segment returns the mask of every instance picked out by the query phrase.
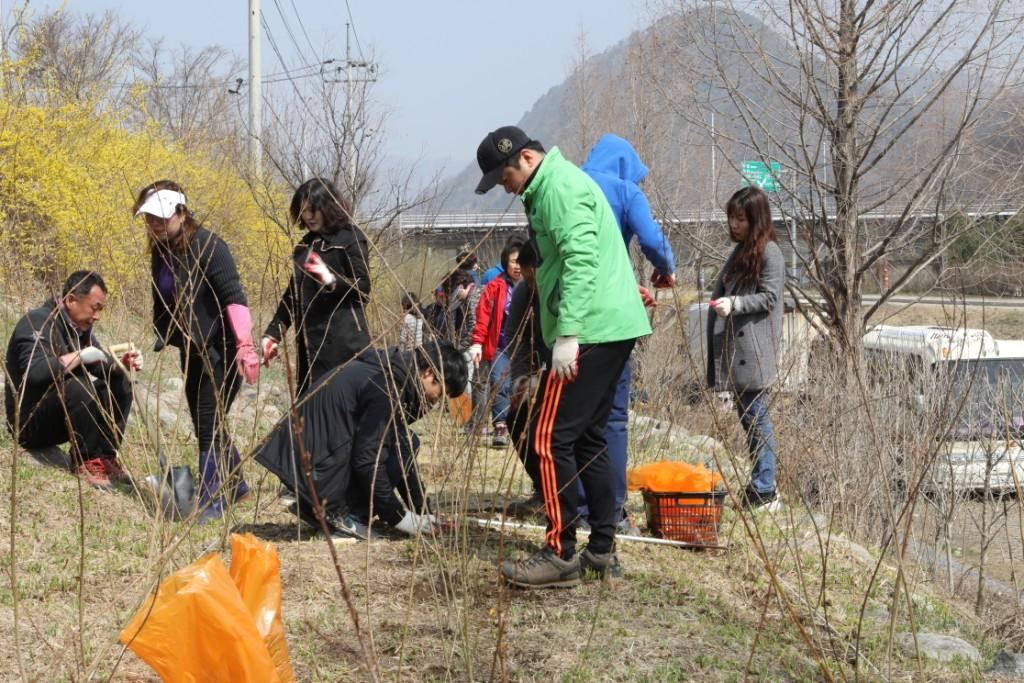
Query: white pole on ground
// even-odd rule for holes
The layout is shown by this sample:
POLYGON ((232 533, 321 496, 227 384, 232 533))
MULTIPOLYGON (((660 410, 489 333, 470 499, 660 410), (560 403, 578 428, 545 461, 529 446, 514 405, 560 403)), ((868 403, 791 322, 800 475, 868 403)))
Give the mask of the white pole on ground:
MULTIPOLYGON (((623 541, 685 548, 718 549, 727 549, 722 545, 710 545, 652 537, 616 534, 615 541, 623 541)), ((502 519, 488 519, 472 517, 464 517, 465 520, 482 527, 491 528, 519 530, 546 531, 546 526, 502 519)), ((577 535, 588 536, 590 530, 577 529, 577 535)))

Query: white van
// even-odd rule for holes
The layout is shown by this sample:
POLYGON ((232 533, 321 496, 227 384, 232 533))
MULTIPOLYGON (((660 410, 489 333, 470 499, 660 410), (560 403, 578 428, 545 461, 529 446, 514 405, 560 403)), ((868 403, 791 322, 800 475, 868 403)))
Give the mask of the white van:
POLYGON ((995 339, 985 330, 928 326, 876 326, 862 338, 869 368, 911 380, 919 393, 917 403, 922 406, 932 403, 958 417, 945 439, 927 483, 933 490, 982 491, 987 487, 994 494, 1017 492, 1024 479, 1024 453, 1019 442, 1024 435, 1024 341, 995 339))

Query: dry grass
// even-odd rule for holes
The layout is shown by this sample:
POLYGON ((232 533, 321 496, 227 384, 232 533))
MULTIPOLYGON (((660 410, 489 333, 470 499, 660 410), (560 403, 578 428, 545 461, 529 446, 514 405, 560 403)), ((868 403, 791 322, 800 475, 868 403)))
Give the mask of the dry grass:
MULTIPOLYGON (((729 550, 699 552, 624 543, 619 548, 627 579, 609 584, 591 580, 576 589, 536 593, 506 590, 496 578, 500 558, 530 552, 540 541, 539 534, 486 531, 466 526, 436 541, 404 540, 338 546, 339 555, 384 678, 391 680, 649 680, 811 680, 852 677, 855 663, 866 678, 953 680, 980 675, 975 665, 919 663, 891 650, 889 634, 911 628, 963 635, 991 657, 1003 639, 970 614, 969 604, 941 596, 931 576, 907 562, 900 577, 891 558, 865 560, 830 538, 840 532, 794 496, 781 513, 742 518, 727 510, 721 534, 729 550)), ((300 681, 366 680, 358 644, 341 597, 325 541, 303 529, 273 500, 278 482, 250 462, 247 479, 259 484, 256 497, 236 508, 230 521, 203 529, 157 521, 135 495, 81 490, 72 476, 33 464, 22 453, 13 464, 10 439, 3 435, 0 483, 8 504, 0 521, 4 580, 0 585, 0 678, 41 680, 152 680, 150 669, 115 642, 117 634, 161 576, 225 545, 228 531, 250 531, 275 543, 281 556, 284 616, 292 662, 300 681), (13 591, 16 587, 19 625, 15 642, 13 591)), ((432 494, 465 511, 476 497, 525 493, 525 479, 510 453, 470 445, 446 416, 435 415, 418 427, 424 438, 423 462, 432 494)), ((668 457, 718 461, 733 482, 742 480, 743 444, 734 416, 684 404, 673 387, 651 384, 647 413, 693 434, 711 434, 723 445, 707 450, 645 438, 642 428, 634 430, 634 461, 641 462, 668 457)), ((196 455, 186 426, 156 428, 150 418, 134 420, 121 457, 136 476, 156 470, 151 434, 158 430, 173 462, 190 464, 196 455)), ((258 404, 278 403, 283 376, 278 369, 263 375, 258 404)), ((177 374, 174 364, 151 363, 142 381, 152 387, 177 374)), ((108 322, 107 340, 140 333, 137 320, 108 322)), ((236 424, 235 433, 251 447, 270 424, 236 424)), ((797 427, 780 415, 780 441, 785 445, 800 440, 797 427)), ((663 340, 644 352, 662 357, 676 342, 663 340)), ((634 493, 629 506, 642 523, 642 507, 634 493)), ((785 476, 795 478, 796 462, 783 462, 785 476)))

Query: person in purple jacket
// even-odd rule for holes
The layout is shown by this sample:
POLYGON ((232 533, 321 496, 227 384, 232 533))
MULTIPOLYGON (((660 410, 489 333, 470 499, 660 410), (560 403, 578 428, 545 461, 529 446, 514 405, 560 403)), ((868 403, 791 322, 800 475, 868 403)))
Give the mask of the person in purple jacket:
MULTIPOLYGON (((650 205, 640 186, 649 171, 628 141, 614 134, 606 134, 597 141, 582 168, 598 185, 606 196, 619 225, 627 251, 635 235, 643 254, 654 267, 651 282, 654 288, 671 288, 675 285, 673 252, 667 238, 653 217, 650 205)), ((621 512, 619 533, 634 534, 639 532, 625 514, 627 450, 628 436, 627 426, 631 380, 631 362, 628 361, 619 379, 605 434, 615 480, 616 506, 621 512)), ((581 490, 581 518, 586 516, 587 512, 581 490)))

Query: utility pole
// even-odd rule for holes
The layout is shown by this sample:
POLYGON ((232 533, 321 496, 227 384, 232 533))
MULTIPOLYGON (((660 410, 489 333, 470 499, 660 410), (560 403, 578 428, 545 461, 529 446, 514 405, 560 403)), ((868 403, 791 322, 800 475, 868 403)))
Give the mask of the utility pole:
POLYGON ((355 212, 356 167, 355 158, 355 143, 353 129, 353 113, 352 108, 353 90, 351 48, 351 42, 350 38, 351 30, 350 23, 346 22, 346 55, 345 60, 346 74, 345 136, 347 151, 347 182, 351 199, 352 197, 351 208, 354 215, 355 212))
POLYGON ((356 211, 357 195, 357 155, 355 135, 356 119, 356 109, 354 101, 354 87, 356 83, 376 81, 377 73, 377 65, 372 62, 353 60, 351 46, 351 24, 346 22, 346 46, 345 67, 346 100, 344 114, 345 129, 344 146, 344 153, 346 157, 346 182, 353 213, 356 211), (361 76, 356 70, 362 70, 361 76))
POLYGON ((716 146, 715 115, 714 107, 712 108, 710 117, 711 129, 711 174, 712 196, 711 200, 713 209, 717 207, 717 191, 716 146))
POLYGON ((249 153, 251 170, 256 177, 261 176, 262 167, 261 124, 261 108, 262 104, 261 87, 261 58, 260 54, 261 34, 261 19, 260 0, 249 0, 249 153))

